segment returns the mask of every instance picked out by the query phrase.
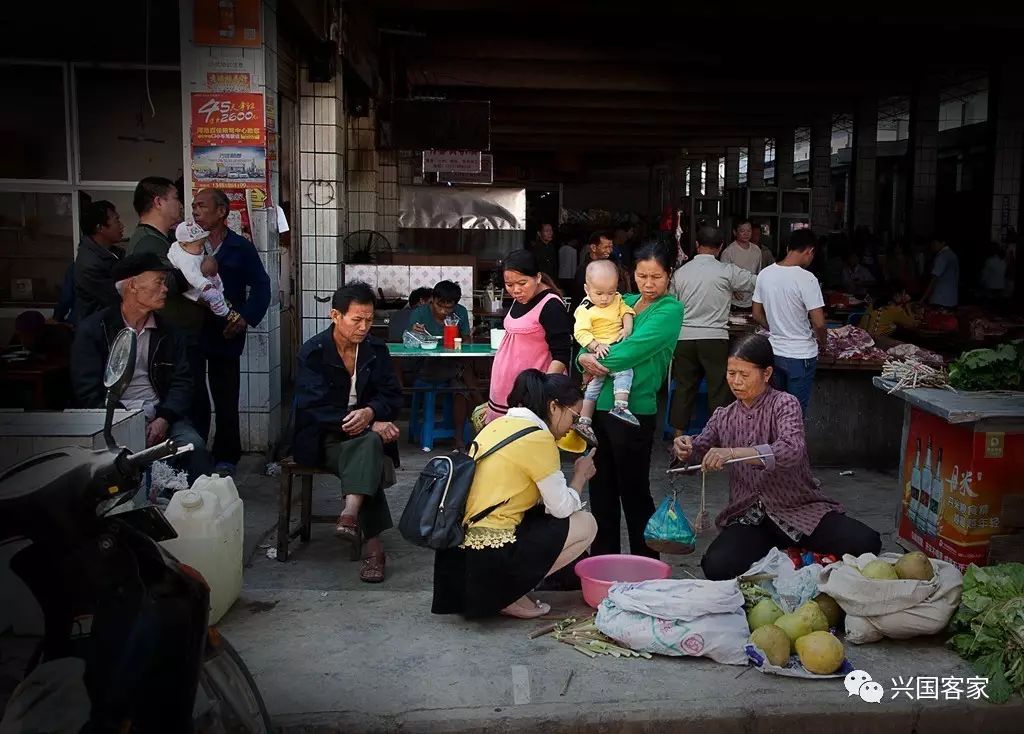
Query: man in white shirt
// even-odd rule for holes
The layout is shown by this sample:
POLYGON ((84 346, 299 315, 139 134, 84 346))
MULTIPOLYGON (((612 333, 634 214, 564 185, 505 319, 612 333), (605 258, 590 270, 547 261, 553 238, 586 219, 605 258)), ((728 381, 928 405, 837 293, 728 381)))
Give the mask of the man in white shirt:
POLYGON ((816 238, 810 229, 801 229, 793 233, 789 242, 787 255, 780 263, 769 266, 758 275, 752 301, 754 319, 770 331, 770 339, 775 357, 775 368, 772 378, 774 386, 797 397, 806 416, 817 363, 817 354, 825 347, 826 333, 823 296, 816 277, 806 269, 813 262, 816 238))
POLYGON ((944 308, 951 309, 956 308, 958 304, 959 268, 958 257, 942 238, 936 237, 931 240, 931 249, 934 255, 931 273, 931 279, 922 298, 923 302, 944 308))
MULTIPOLYGON (((721 262, 733 264, 751 273, 756 276, 762 270, 763 254, 760 246, 752 242, 752 225, 749 219, 743 218, 738 221, 734 231, 735 239, 721 254, 721 262)), ((733 299, 732 304, 735 308, 750 309, 752 305, 750 294, 748 293, 733 299)))
POLYGON ((728 320, 733 294, 740 294, 749 299, 757 281, 753 274, 733 264, 718 261, 724 239, 720 230, 710 226, 700 226, 697 232, 695 257, 676 271, 671 281, 671 293, 684 304, 684 319, 674 357, 672 371, 676 386, 671 406, 670 421, 679 436, 686 430, 690 420, 701 380, 706 378, 709 412, 726 405, 732 400, 726 378, 726 367, 729 345, 728 320))
POLYGON ((558 251, 558 261, 559 265, 558 269, 559 283, 564 293, 568 293, 574 281, 579 264, 578 259, 577 241, 573 240, 563 244, 558 251))

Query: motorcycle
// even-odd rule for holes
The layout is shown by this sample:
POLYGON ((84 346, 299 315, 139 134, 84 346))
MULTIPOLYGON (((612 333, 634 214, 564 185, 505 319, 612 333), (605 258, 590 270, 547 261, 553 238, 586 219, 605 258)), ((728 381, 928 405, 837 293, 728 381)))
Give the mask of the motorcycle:
POLYGON ((178 536, 156 506, 126 509, 148 465, 192 450, 168 440, 136 453, 117 446, 112 434, 113 411, 134 373, 137 344, 135 331, 125 328, 114 339, 105 369, 106 413, 104 424, 105 451, 69 447, 40 454, 13 466, 0 475, 0 543, 16 540, 32 541, 13 556, 10 567, 34 595, 42 610, 45 631, 26 676, 7 705, 0 732, 132 732, 271 733, 273 727, 255 682, 240 657, 216 627, 208 626, 209 588, 200 573, 177 560, 158 543, 178 536))

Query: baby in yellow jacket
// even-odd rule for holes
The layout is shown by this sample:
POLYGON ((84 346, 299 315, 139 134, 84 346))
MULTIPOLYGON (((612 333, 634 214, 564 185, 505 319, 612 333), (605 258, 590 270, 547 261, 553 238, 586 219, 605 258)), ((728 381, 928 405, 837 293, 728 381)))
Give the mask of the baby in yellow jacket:
MULTIPOLYGON (((600 358, 606 357, 610 345, 628 338, 632 332, 635 313, 624 301, 618 291, 618 269, 610 260, 599 260, 593 262, 587 267, 585 289, 587 297, 575 311, 574 339, 584 348, 600 358)), ((609 415, 638 427, 640 423, 627 407, 633 378, 633 369, 627 369, 611 374, 614 390, 614 406, 609 415)), ((586 387, 582 412, 575 430, 594 446, 598 442, 591 425, 596 403, 605 382, 605 376, 595 376, 586 387)))

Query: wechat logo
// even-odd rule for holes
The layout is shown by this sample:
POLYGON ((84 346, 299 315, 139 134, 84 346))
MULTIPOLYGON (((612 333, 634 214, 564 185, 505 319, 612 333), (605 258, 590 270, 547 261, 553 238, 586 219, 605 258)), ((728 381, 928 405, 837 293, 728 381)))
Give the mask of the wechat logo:
POLYGON ((880 683, 873 681, 871 675, 862 670, 854 670, 847 674, 844 680, 844 684, 849 696, 857 695, 864 701, 868 703, 879 703, 884 697, 885 692, 883 687, 880 683))

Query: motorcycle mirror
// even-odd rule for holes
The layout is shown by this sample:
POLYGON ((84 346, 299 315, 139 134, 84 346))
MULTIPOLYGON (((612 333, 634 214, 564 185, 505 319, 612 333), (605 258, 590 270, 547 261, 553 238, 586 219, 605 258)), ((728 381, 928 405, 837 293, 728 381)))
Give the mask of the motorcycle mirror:
POLYGON ((108 449, 115 451, 117 447, 112 435, 112 425, 114 412, 119 400, 133 376, 136 361, 137 343, 137 335, 131 328, 124 328, 116 336, 110 350, 105 369, 103 382, 106 389, 106 414, 104 424, 104 436, 108 449))

